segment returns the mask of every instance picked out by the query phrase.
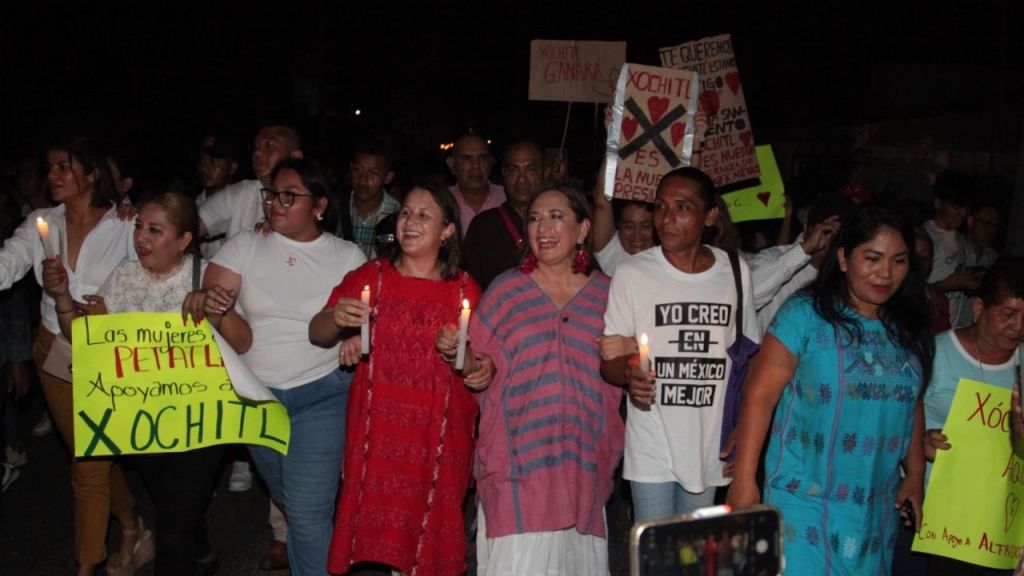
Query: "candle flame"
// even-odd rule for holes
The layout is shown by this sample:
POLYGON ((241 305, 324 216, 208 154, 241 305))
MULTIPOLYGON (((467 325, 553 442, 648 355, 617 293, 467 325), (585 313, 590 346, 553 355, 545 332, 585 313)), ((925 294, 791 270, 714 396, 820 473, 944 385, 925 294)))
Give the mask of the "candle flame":
POLYGON ((37 227, 41 233, 48 233, 48 222, 41 217, 37 217, 37 227))
POLYGON ((648 337, 646 333, 642 333, 641 335, 640 342, 641 346, 645 346, 648 345, 648 337))
POLYGON ((463 310, 464 309, 470 309, 470 304, 468 299, 464 299, 462 303, 463 310))
POLYGON ((363 290, 365 291, 369 291, 370 289, 369 285, 365 285, 363 290))

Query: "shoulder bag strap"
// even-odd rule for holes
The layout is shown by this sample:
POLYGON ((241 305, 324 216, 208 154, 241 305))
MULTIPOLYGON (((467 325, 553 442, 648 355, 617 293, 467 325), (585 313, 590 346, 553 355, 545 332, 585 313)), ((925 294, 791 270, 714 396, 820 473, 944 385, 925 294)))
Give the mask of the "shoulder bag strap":
POLYGON ((501 205, 498 209, 500 215, 508 231, 514 240, 518 248, 521 245, 523 241, 522 237, 519 231, 515 226, 505 206, 501 205))

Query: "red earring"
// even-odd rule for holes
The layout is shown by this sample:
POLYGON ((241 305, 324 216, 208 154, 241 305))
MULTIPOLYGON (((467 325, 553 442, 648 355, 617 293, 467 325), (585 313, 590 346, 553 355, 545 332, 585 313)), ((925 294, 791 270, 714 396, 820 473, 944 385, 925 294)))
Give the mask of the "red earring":
POLYGON ((572 271, 575 273, 585 274, 589 273, 591 265, 590 253, 583 248, 582 244, 578 243, 576 246, 576 250, 573 258, 572 271))
POLYGON ((520 270, 525 274, 529 274, 533 272, 537 267, 538 263, 537 257, 530 251, 523 260, 520 265, 520 270))

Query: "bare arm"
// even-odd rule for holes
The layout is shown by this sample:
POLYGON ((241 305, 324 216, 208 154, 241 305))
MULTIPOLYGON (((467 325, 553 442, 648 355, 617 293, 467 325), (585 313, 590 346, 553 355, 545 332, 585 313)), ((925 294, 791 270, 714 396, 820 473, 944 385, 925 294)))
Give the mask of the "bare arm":
POLYGON ((340 298, 334 307, 326 308, 313 317, 309 326, 309 338, 311 343, 323 347, 333 346, 338 340, 357 334, 361 325, 368 320, 369 306, 354 298, 340 298))
POLYGON ((603 159, 598 171, 593 196, 594 208, 591 231, 593 248, 595 252, 602 250, 609 242, 615 238, 615 228, 613 208, 611 202, 604 196, 606 159, 603 159))
POLYGON ((203 281, 203 291, 205 295, 203 311, 208 320, 240 355, 248 351, 252 344, 253 334, 247 321, 236 312, 235 305, 242 286, 242 277, 238 274, 214 263, 210 263, 205 271, 203 281))
POLYGON ((744 386, 744 396, 736 435, 737 451, 732 484, 728 490, 727 503, 737 508, 746 508, 761 501, 755 480, 762 448, 770 426, 773 412, 782 393, 795 372, 799 359, 790 353, 781 342, 769 333, 765 335, 759 352, 753 358, 744 386))

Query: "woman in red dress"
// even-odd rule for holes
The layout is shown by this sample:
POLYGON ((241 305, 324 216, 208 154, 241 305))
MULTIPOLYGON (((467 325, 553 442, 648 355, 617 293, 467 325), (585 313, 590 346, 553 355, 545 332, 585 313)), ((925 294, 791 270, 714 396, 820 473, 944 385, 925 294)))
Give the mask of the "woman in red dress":
POLYGON ((435 341, 443 328, 457 322, 463 299, 475 308, 481 292, 466 272, 458 271, 460 230, 457 205, 447 190, 423 184, 408 191, 398 216, 396 234, 401 249, 389 260, 377 259, 349 273, 333 293, 326 307, 310 324, 310 338, 323 346, 344 338, 340 362, 358 367, 349 398, 343 478, 328 565, 331 573, 346 573, 354 565, 364 563, 382 564, 408 575, 456 575, 465 572, 465 537, 461 507, 470 477, 477 404, 468 386, 481 387, 489 381, 494 367, 467 352, 464 380, 446 357, 437 351, 435 341), (359 328, 369 318, 372 351, 365 357, 361 356, 359 328), (360 296, 366 286, 370 291, 369 305, 362 304, 360 296))

